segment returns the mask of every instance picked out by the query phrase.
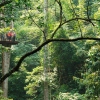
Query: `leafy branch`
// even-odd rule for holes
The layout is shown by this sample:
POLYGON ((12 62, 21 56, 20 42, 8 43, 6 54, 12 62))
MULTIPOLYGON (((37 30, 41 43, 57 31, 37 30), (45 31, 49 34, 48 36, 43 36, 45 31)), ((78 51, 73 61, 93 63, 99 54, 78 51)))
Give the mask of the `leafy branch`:
POLYGON ((57 39, 49 39, 44 42, 34 50, 30 52, 29 52, 22 56, 15 67, 8 72, 8 73, 1 77, 0 82, 0 84, 8 77, 14 73, 14 72, 18 71, 20 67, 22 62, 23 62, 24 59, 33 54, 34 54, 42 49, 42 47, 43 47, 49 43, 52 42, 58 42, 56 41, 61 42, 59 41, 68 42, 73 42, 81 40, 95 40, 100 41, 100 38, 94 38, 90 37, 92 38, 88 37, 83 37, 85 38, 80 37, 80 38, 67 39, 63 38, 57 39))
POLYGON ((73 18, 65 21, 61 24, 63 25, 71 21, 83 20, 84 21, 90 22, 90 20, 95 21, 100 21, 99 19, 94 19, 90 18, 92 19, 85 18, 75 17, 77 18, 73 18))
POLYGON ((59 16, 60 16, 59 24, 56 29, 52 32, 51 38, 53 38, 60 27, 69 22, 73 21, 74 20, 78 22, 78 25, 81 33, 81 37, 83 37, 82 34, 82 30, 80 25, 79 20, 88 21, 86 22, 92 23, 93 27, 94 25, 92 21, 100 21, 100 20, 96 19, 93 19, 89 17, 89 0, 88 0, 87 7, 87 18, 83 18, 77 17, 77 15, 75 11, 75 9, 72 4, 71 0, 70 1, 72 8, 75 18, 74 18, 67 20, 63 21, 63 17, 61 16, 63 16, 62 9, 62 5, 60 1, 61 0, 54 0, 58 3, 60 10, 59 14, 60 12, 59 16))

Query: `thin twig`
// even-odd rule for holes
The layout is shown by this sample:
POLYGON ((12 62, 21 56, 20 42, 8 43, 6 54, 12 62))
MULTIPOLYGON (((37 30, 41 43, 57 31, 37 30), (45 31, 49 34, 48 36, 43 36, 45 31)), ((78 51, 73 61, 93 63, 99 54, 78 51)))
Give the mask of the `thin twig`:
POLYGON ((51 38, 53 38, 56 33, 56 32, 59 28, 60 26, 61 28, 62 20, 62 5, 60 1, 61 0, 57 1, 59 0, 54 0, 58 3, 60 10, 60 14, 59 12, 60 16, 59 14, 60 18, 60 21, 58 22, 60 22, 58 26, 55 30, 55 32, 53 32, 51 38))
POLYGON ((61 26, 69 22, 74 21, 81 20, 85 21, 90 22, 90 20, 95 21, 100 21, 99 19, 95 19, 91 18, 92 19, 84 18, 77 17, 75 18, 74 18, 64 21, 61 26))
POLYGON ((89 0, 87 0, 87 18, 90 19, 89 14, 89 0))
POLYGON ((94 24, 90 19, 89 12, 89 4, 90 0, 87 0, 87 16, 88 20, 90 20, 90 22, 94 27, 95 25, 94 24))
POLYGON ((29 15, 29 16, 34 23, 39 29, 43 34, 44 32, 40 27, 34 20, 30 13, 29 12, 27 8, 27 7, 26 5, 26 10, 29 15))
MULTIPOLYGON (((90 21, 89 19, 85 18, 81 18, 77 17, 75 18, 73 18, 65 21, 58 25, 58 27, 51 33, 54 35, 55 35, 59 28, 65 24, 70 22, 73 21, 82 20, 87 22, 91 22, 90 21)), ((96 19, 91 19, 91 20, 96 21, 100 21, 100 20, 96 19)), ((52 37, 51 36, 51 38, 52 38, 52 37)))

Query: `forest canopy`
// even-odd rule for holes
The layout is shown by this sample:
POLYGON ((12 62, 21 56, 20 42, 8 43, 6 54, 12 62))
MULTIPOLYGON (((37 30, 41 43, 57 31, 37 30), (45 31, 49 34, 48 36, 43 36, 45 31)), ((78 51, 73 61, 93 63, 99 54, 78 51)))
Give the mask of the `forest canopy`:
MULTIPOLYGON (((0 35, 4 34, 12 28, 12 25, 16 35, 16 39, 19 43, 16 45, 11 46, 11 48, 6 48, 1 45, 0 50, 1 51, 0 55, 2 58, 2 52, 6 51, 10 49, 11 54, 10 67, 9 72, 2 76, 1 74, 0 83, 2 83, 9 76, 9 87, 12 87, 8 91, 8 98, 12 98, 15 100, 70 100, 74 99, 75 100, 95 100, 99 98, 100 94, 100 65, 100 25, 100 1, 98 0, 51 0, 53 1, 47 0, 2 0, 0 3, 0 22, 1 20, 0 29, 0 35), (13 93, 13 88, 15 88, 15 93, 13 93), (19 94, 19 99, 16 98, 19 94)), ((2 60, 0 57, 1 61, 1 67, 2 65, 2 60)), ((3 68, 0 68, 1 73, 3 68)))

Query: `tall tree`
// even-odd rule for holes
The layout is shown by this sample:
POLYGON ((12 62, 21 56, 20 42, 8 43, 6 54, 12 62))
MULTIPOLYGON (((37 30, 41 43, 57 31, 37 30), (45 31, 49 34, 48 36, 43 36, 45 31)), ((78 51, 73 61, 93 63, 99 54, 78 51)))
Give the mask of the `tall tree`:
MULTIPOLYGON (((49 94, 48 81, 48 66, 49 68, 48 63, 48 59, 49 61, 48 56, 48 45, 44 46, 44 63, 43 61, 44 65, 43 64, 44 68, 44 100, 49 100, 49 94)), ((48 36, 48 0, 44 0, 44 34, 43 38, 44 42, 47 40, 48 36)))
MULTIPOLYGON (((8 73, 10 65, 10 51, 8 50, 9 51, 4 50, 3 52, 2 50, 2 76, 8 73)), ((3 96, 7 98, 8 96, 8 77, 2 84, 2 86, 3 96)), ((0 25, 1 28, 5 28, 6 26, 6 22, 3 20, 1 20, 1 27, 0 25)), ((0 13, 1 15, 1 17, 5 17, 4 13, 4 9, 2 9, 0 13)), ((3 39, 0 39, 4 41, 5 36, 4 36, 3 32, 2 35, 3 39)), ((4 46, 9 48, 11 46, 4 45, 4 46)), ((2 0, 2 3, 6 1, 4 0, 2 0)))

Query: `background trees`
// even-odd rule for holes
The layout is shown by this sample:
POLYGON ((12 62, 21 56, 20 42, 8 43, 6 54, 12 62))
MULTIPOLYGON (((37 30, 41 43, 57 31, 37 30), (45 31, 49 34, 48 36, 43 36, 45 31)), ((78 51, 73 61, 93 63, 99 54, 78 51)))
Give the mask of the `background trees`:
MULTIPOLYGON (((68 2, 65 0, 59 0, 53 1, 48 0, 48 25, 47 23, 48 31, 48 39, 46 36, 46 40, 43 40, 44 30, 45 22, 44 24, 43 1, 41 0, 33 0, 35 1, 29 0, 24 1, 18 0, 10 1, 8 5, 5 1, 6 5, 1 7, 1 10, 5 16, 0 18, 6 21, 8 28, 12 19, 14 20, 14 26, 17 36, 17 37, 20 42, 17 46, 12 46, 11 63, 11 68, 14 70, 11 70, 9 75, 18 70, 21 71, 13 74, 9 79, 9 86, 11 87, 9 90, 9 97, 15 100, 39 100, 43 100, 43 83, 44 79, 43 74, 43 51, 36 53, 39 50, 45 45, 49 43, 50 48, 49 47, 50 68, 48 69, 48 73, 49 77, 47 78, 48 82, 50 99, 59 100, 66 100, 73 96, 77 100, 81 97, 81 100, 96 99, 99 95, 99 82, 99 42, 95 41, 95 40, 99 40, 100 33, 99 16, 99 0, 84 1, 78 0, 68 0, 68 2), (78 40, 87 39, 95 39, 93 41, 89 40, 80 41, 72 42, 68 43, 68 41, 73 41, 74 39, 78 40), (64 93, 68 95, 69 96, 65 97, 64 93), (13 94, 14 89, 16 91, 13 94), (57 40, 58 42, 53 42, 57 40), (60 43, 59 41, 64 41, 60 43), (27 58, 25 57, 30 56, 27 58)), ((1 78, 1 81, 5 79, 1 78)), ((1 2, 2 5, 5 4, 1 2)))

